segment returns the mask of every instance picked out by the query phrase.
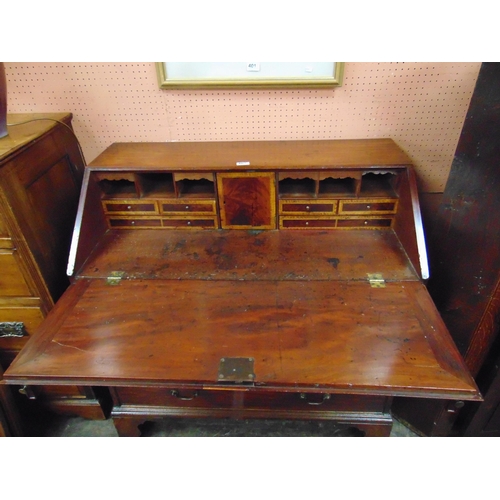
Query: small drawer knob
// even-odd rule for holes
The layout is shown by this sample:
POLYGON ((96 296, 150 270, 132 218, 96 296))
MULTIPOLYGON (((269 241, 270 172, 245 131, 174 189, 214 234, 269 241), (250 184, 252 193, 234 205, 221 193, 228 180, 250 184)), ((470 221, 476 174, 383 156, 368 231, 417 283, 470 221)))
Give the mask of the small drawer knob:
POLYGON ((127 210, 131 210, 132 207, 129 205, 128 207, 127 205, 127 210))
POLYGON ((187 221, 187 225, 191 225, 191 221, 187 221))

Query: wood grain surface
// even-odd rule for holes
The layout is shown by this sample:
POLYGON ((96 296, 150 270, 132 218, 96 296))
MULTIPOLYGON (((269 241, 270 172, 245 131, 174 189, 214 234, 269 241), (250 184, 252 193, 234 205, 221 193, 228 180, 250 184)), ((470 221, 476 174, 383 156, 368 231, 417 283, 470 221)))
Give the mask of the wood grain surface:
POLYGON ((412 163, 409 157, 390 139, 371 139, 355 140, 347 140, 275 141, 189 142, 191 154, 187 157, 185 153, 186 145, 182 142, 160 143, 114 143, 89 164, 91 168, 100 167, 135 171, 155 169, 179 171, 212 171, 260 169, 278 168, 282 170, 294 170, 308 168, 312 166, 323 168, 354 166, 362 168, 376 166, 406 166, 412 163))
POLYGON ((212 280, 216 279, 233 280, 367 280, 367 273, 382 273, 386 280, 418 280, 417 276, 398 239, 392 231, 360 231, 345 233, 326 231, 192 231, 172 230, 160 232, 154 230, 126 231, 115 230, 109 232, 103 237, 80 273, 82 277, 105 278, 113 271, 123 271, 130 278, 155 279, 193 279, 212 280))
POLYGON ((44 324, 34 342, 30 342, 7 373, 9 381, 22 381, 27 374, 31 383, 60 380, 90 385, 133 385, 167 383, 192 383, 216 385, 218 368, 221 357, 251 357, 255 359, 256 384, 262 388, 285 387, 293 388, 316 387, 356 394, 406 394, 436 397, 475 399, 478 393, 444 327, 433 310, 433 305, 420 282, 392 283, 385 288, 373 289, 368 283, 304 282, 271 281, 125 280, 117 286, 107 285, 104 280, 78 280, 65 295, 65 301, 44 324))

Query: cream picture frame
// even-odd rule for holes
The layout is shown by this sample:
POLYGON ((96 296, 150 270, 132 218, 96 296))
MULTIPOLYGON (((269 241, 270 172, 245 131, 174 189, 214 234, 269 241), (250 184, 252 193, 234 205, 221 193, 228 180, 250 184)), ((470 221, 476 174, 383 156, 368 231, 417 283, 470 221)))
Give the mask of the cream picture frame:
POLYGON ((309 87, 336 87, 342 85, 345 63, 339 62, 320 63, 312 62, 277 63, 273 62, 253 62, 247 63, 205 62, 201 63, 191 62, 187 63, 183 62, 157 62, 156 67, 159 87, 163 89, 204 88, 257 88, 280 87, 292 88, 309 87))

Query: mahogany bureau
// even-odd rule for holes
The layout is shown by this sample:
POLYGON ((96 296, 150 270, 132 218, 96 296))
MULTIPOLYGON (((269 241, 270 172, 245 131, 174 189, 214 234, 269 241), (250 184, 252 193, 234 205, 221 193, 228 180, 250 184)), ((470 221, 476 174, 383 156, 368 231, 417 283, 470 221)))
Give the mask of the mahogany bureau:
POLYGON ((142 422, 171 416, 233 418, 333 419, 341 426, 355 427, 369 436, 388 436, 392 427, 391 400, 394 396, 480 401, 481 396, 425 288, 428 267, 415 178, 410 158, 390 139, 369 140, 184 143, 114 143, 86 168, 67 269, 73 282, 4 375, 7 383, 15 385, 75 385, 108 390, 113 403, 111 415, 120 435, 139 435, 142 422))

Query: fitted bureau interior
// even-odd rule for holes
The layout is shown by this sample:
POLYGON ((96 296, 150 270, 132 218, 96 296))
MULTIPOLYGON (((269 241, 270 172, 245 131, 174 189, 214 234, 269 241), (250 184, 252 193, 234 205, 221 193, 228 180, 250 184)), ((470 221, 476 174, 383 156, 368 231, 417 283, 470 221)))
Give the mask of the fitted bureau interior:
MULTIPOLYGON (((323 172, 310 170, 300 172, 296 171, 269 173, 273 178, 269 187, 273 200, 279 201, 275 214, 271 214, 265 229, 330 229, 391 228, 397 211, 399 172, 373 171, 369 172, 351 171, 347 174, 342 171, 323 172)), ((255 221, 247 224, 239 222, 234 224, 229 221, 225 224, 221 216, 225 208, 220 200, 225 196, 224 180, 219 180, 224 174, 206 173, 151 172, 147 173, 121 172, 97 172, 92 174, 98 186, 103 208, 109 228, 132 229, 156 228, 181 229, 203 228, 207 229, 256 227, 255 221)), ((238 196, 252 195, 253 186, 249 186, 248 191, 239 192, 238 196)))
POLYGON ((282 279, 300 277, 304 279, 341 276, 352 279, 365 279, 368 273, 383 270, 388 279, 426 278, 427 270, 415 221, 418 214, 410 190, 411 179, 406 168, 377 169, 370 171, 355 169, 247 172, 144 172, 88 170, 84 205, 80 207, 80 231, 86 234, 85 245, 73 249, 69 268, 70 274, 86 266, 83 275, 93 276, 92 268, 99 269, 99 276, 117 269, 130 273, 128 262, 100 262, 95 266, 95 260, 112 241, 113 251, 103 253, 114 258, 123 254, 130 261, 136 247, 142 249, 136 260, 146 255, 177 260, 168 273, 148 269, 147 261, 136 265, 144 275, 170 277, 174 274, 197 277, 212 270, 211 276, 241 276, 242 263, 239 271, 215 264, 221 261, 221 254, 229 255, 237 251, 245 259, 260 259, 261 264, 251 263, 253 273, 244 275, 259 280, 270 276, 269 269, 282 279), (267 206, 264 223, 258 222, 254 213, 247 222, 238 212, 232 219, 227 213, 232 203, 258 196, 259 208, 267 206), (282 263, 280 253, 284 245, 292 246, 303 245, 301 261, 282 263), (169 241, 169 248, 182 249, 182 254, 165 251, 165 241, 169 241), (153 234, 159 229, 170 230, 169 235, 153 234), (354 262, 352 247, 361 249, 354 262), (208 242, 218 247, 213 251, 204 247, 208 242), (342 266, 331 265, 339 260, 338 254, 342 254, 342 266), (226 229, 247 229, 241 234, 226 229), (239 247, 235 249, 227 242, 234 240, 239 247), (259 243, 266 252, 255 252, 259 243), (263 228, 271 234, 255 234, 263 228), (307 271, 303 268, 306 260, 311 263, 307 271), (412 224, 403 221, 410 216, 412 224), (87 220, 93 221, 87 231, 87 220), (337 250, 333 252, 329 250, 333 245, 337 250))
MULTIPOLYGON (((347 197, 371 196, 386 197, 396 196, 393 185, 397 176, 397 172, 352 172, 347 177, 340 172, 319 172, 310 171, 306 172, 277 172, 279 198, 285 199, 306 198, 326 198, 334 196, 347 197)), ((104 199, 125 198, 171 197, 180 198, 198 197, 205 198, 214 198, 216 194, 214 179, 216 174, 191 174, 156 172, 149 173, 113 172, 95 173, 104 199)))
POLYGON ((103 199, 150 198, 215 198, 214 174, 193 173, 185 174, 180 173, 158 172, 141 173, 121 172, 95 173, 103 199))
MULTIPOLYGON (((197 276, 223 262, 220 255, 235 252, 232 248, 220 248, 216 251, 206 248, 200 238, 211 240, 211 245, 221 245, 230 238, 242 246, 240 255, 255 255, 255 244, 251 246, 255 231, 269 231, 274 234, 262 236, 268 251, 257 254, 264 266, 253 263, 252 277, 269 276, 263 269, 280 269, 280 247, 287 240, 319 248, 346 247, 341 265, 324 267, 326 261, 337 262, 337 255, 318 256, 316 268, 322 272, 303 272, 303 263, 287 263, 296 269, 276 273, 282 278, 302 276, 328 276, 343 271, 346 278, 365 279, 368 272, 379 272, 387 255, 393 259, 386 269, 405 269, 402 274, 392 274, 394 279, 409 279, 410 274, 419 279, 427 279, 428 272, 415 177, 406 157, 399 154, 391 140, 365 141, 357 153, 349 147, 358 141, 346 141, 352 154, 333 150, 319 161, 308 151, 303 158, 290 152, 298 143, 261 143, 257 145, 238 143, 189 145, 203 151, 190 156, 176 153, 184 145, 168 144, 169 156, 154 153, 157 145, 115 144, 87 168, 68 266, 69 276, 82 271, 85 263, 93 262, 105 246, 104 241, 113 241, 113 251, 106 251, 106 255, 133 255, 140 249, 135 260, 140 260, 143 274, 149 276, 165 275, 142 261, 142 255, 152 254, 156 260, 169 253, 162 250, 162 242, 173 241, 190 249, 187 260, 169 267, 191 275, 189 257, 200 259, 213 253, 207 261, 197 266, 197 276), (294 163, 281 159, 274 165, 267 165, 266 148, 284 148, 294 163), (352 252, 359 244, 367 248, 358 254, 371 265, 350 265, 352 252), (239 168, 233 168, 238 157, 250 157, 250 152, 263 157, 239 168), (367 144, 376 148, 366 156, 364 148, 367 144), (207 149, 216 148, 217 158, 212 158, 207 149), (249 235, 240 235, 231 229, 246 230, 249 235), (321 243, 325 230, 331 242, 321 243), (229 162, 225 156, 227 145, 232 157, 229 162), (120 154, 107 156, 108 151, 116 150, 120 154), (142 160, 151 152, 151 162, 142 160), (139 244, 140 240, 148 242, 148 247, 139 244)), ((320 152, 343 141, 305 141, 298 146, 318 147, 320 152)), ((222 276, 239 275, 238 271, 220 266, 212 275, 222 276)), ((125 262, 113 264, 116 269, 134 275, 125 262)), ((114 271, 109 266, 99 263, 100 272, 114 271)), ((92 274, 90 265, 86 265, 84 274, 92 274)), ((300 258, 314 260, 310 253, 300 258)))

